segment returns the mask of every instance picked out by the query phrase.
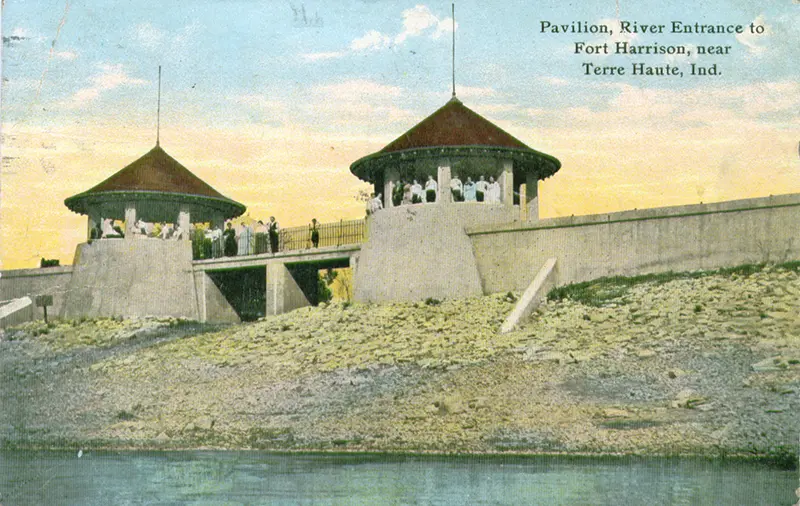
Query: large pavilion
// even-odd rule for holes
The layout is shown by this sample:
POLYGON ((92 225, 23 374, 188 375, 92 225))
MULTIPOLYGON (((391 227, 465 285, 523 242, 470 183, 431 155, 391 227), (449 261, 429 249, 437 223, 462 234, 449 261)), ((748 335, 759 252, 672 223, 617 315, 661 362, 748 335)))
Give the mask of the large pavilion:
POLYGON ((537 182, 558 172, 561 164, 556 158, 533 149, 467 107, 454 95, 446 104, 379 151, 358 160, 351 165, 351 172, 361 179, 373 184, 376 194, 383 193, 385 207, 393 207, 392 197, 396 181, 424 181, 430 175, 438 182, 437 203, 451 203, 450 179, 457 174, 462 181, 468 177, 476 181, 482 176, 495 178, 500 184, 503 205, 512 206, 515 202, 514 194, 520 194, 520 186, 525 183, 526 203, 530 209, 529 220, 538 218, 537 182))
POLYGON ((350 171, 363 180, 373 184, 375 194, 383 194, 383 210, 371 214, 368 221, 368 240, 362 245, 354 275, 356 300, 367 302, 477 296, 483 293, 482 283, 468 228, 489 226, 523 220, 538 221, 538 181, 552 175, 560 169, 560 162, 556 158, 533 149, 467 107, 454 95, 446 104, 378 152, 361 158, 351 165, 350 171), (467 181, 471 180, 476 188, 482 176, 485 183, 494 178, 492 199, 467 198, 467 181), (414 199, 409 200, 406 188, 418 186, 428 178, 425 205, 414 199), (463 201, 452 199, 459 194, 451 185, 456 177, 463 182, 463 201), (398 206, 394 187, 398 181, 403 184, 403 198, 398 206))

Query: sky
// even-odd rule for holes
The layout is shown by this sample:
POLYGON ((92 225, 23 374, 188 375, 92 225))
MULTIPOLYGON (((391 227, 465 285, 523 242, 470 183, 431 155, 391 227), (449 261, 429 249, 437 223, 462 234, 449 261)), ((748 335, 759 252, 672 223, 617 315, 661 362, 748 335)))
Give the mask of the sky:
MULTIPOLYGON (((224 195, 245 204, 255 220, 274 215, 283 227, 363 217, 365 205, 356 197, 368 187, 349 172, 351 162, 377 151, 447 102, 451 93, 451 3, 380 0, 297 1, 213 0, 154 2, 127 0, 5 0, 2 15, 2 168, 0 172, 0 269, 36 267, 42 256, 70 264, 77 244, 86 238, 86 218, 65 208, 64 199, 94 186, 150 150, 155 145, 158 69, 162 65, 161 147, 224 195)), ((800 192, 800 62, 800 0, 618 1, 457 1, 456 6, 456 92, 463 103, 535 149, 560 159, 562 170, 539 185, 541 218, 738 199, 800 192), (681 46, 692 54, 613 55, 615 44, 681 46), (743 25, 743 33, 671 33, 673 20, 685 25, 743 25), (683 76, 632 75, 634 63, 679 69, 683 76), (587 75, 583 64, 624 69, 626 75, 587 75), (575 54, 577 43, 610 46, 610 54, 575 54), (691 64, 707 68, 716 63, 718 75, 690 76, 691 64), (589 26, 605 26, 612 34, 572 32, 589 26), (622 33, 620 21, 637 22, 639 33, 622 33), (700 46, 717 48, 726 54, 699 54, 700 46), (643 30, 643 25, 665 25, 661 34, 643 30), (558 28, 563 34, 541 29, 543 21, 558 28)))

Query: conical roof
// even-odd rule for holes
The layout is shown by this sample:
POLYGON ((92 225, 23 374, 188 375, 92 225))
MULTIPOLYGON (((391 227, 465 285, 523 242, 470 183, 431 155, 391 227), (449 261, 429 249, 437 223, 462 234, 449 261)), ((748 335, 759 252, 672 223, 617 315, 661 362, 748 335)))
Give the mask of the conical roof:
POLYGON ((88 214, 93 208, 107 217, 118 219, 124 215, 124 206, 131 202, 141 202, 141 208, 136 212, 162 222, 171 218, 178 208, 190 208, 194 219, 206 221, 221 213, 226 219, 241 215, 246 210, 245 206, 224 196, 194 174, 157 145, 141 157, 90 189, 65 200, 65 205, 74 212, 88 214))
POLYGON ((156 145, 152 150, 89 190, 85 194, 113 191, 148 191, 196 195, 214 198, 226 198, 194 174, 163 150, 160 145, 156 145))
POLYGON ((382 149, 380 153, 387 153, 416 148, 451 146, 484 146, 531 149, 522 142, 467 107, 454 96, 443 106, 382 149))
POLYGON ((490 156, 515 160, 515 170, 535 173, 541 179, 548 177, 560 169, 560 161, 553 157, 535 150, 466 106, 454 96, 447 103, 379 151, 358 160, 351 165, 351 172, 363 180, 373 182, 381 177, 381 173, 384 168, 400 163, 426 158, 439 157, 469 157, 490 156))

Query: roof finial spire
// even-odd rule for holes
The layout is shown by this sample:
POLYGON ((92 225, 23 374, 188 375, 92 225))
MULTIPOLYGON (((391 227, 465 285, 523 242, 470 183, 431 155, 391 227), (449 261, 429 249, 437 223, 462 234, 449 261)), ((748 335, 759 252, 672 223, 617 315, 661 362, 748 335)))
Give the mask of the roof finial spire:
POLYGON ((453 3, 451 4, 452 22, 452 97, 456 97, 455 82, 455 19, 454 10, 455 4, 453 3))
POLYGON ((159 65, 158 70, 158 85, 157 120, 157 135, 156 146, 160 146, 160 110, 161 88, 161 65, 159 65))

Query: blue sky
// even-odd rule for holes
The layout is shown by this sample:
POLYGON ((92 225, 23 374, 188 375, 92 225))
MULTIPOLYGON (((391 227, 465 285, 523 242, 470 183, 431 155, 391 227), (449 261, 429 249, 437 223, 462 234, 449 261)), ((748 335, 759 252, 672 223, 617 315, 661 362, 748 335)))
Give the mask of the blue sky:
MULTIPOLYGON (((272 2, 218 0, 185 2, 8 0, 3 11, 3 146, 2 233, 6 239, 27 230, 50 235, 19 258, 44 252, 67 259, 83 231, 80 217, 63 208, 63 199, 95 184, 150 149, 154 141, 157 67, 163 65, 162 145, 181 162, 225 194, 244 202, 256 216, 283 213, 287 225, 302 225, 314 216, 324 219, 358 217, 364 210, 353 197, 363 185, 348 172, 349 163, 382 147, 446 102, 450 95, 451 3, 390 1, 272 2), (30 224, 30 192, 50 200, 45 216, 30 224), (314 197, 299 206, 304 194, 314 197)), ((458 95, 464 103, 530 145, 560 158, 564 169, 542 185, 542 215, 553 216, 737 198, 800 191, 797 156, 799 98, 797 49, 800 45, 800 4, 797 0, 678 2, 637 1, 535 2, 461 1, 456 4, 456 74, 458 95), (672 21, 765 26, 765 34, 719 35, 640 34, 633 37, 541 33, 540 22, 606 24, 615 31, 619 19, 667 26, 672 21), (618 40, 643 44, 730 45, 729 57, 575 56, 574 42, 602 43, 618 40), (711 78, 608 77, 583 75, 581 62, 626 66, 637 60, 656 66, 718 63, 723 76, 711 78)), ((0 256, 10 266, 25 262, 1 249, 0 256)))
MULTIPOLYGON (((6 5, 3 22, 4 36, 17 34, 26 38, 4 46, 5 79, 4 120, 65 121, 72 117, 104 111, 146 122, 151 114, 157 65, 164 65, 164 114, 189 106, 219 122, 270 121, 269 108, 255 112, 251 106, 231 106, 234 97, 258 95, 283 103, 300 102, 320 86, 360 79, 403 91, 391 103, 425 113, 446 99, 450 81, 450 3, 368 2, 270 2, 236 1, 141 2, 126 1, 76 2, 53 1, 11 2, 6 5), (98 78, 117 75, 102 85, 96 98, 76 93, 97 88, 98 78), (70 99, 92 98, 87 104, 70 107, 70 99), (48 51, 55 38, 54 55, 48 51)), ((715 79, 715 85, 796 79, 799 69, 791 54, 800 44, 797 3, 787 0, 767 2, 635 2, 582 2, 578 11, 574 4, 556 1, 487 3, 462 1, 458 3, 457 80, 462 87, 493 88, 497 91, 486 103, 502 103, 515 99, 530 107, 607 106, 615 91, 600 92, 591 84, 626 83, 658 88, 686 89, 701 84, 700 79, 662 80, 630 77, 621 79, 583 76, 579 63, 586 59, 572 54, 574 41, 597 39, 590 36, 539 33, 539 21, 596 23, 618 17, 646 23, 665 23, 674 19, 688 22, 749 24, 761 16, 773 33, 754 39, 754 47, 763 48, 760 55, 731 35, 640 35, 634 43, 680 43, 733 45, 732 56, 712 59, 725 67, 724 77, 715 79), (566 80, 576 85, 565 95, 554 80, 566 80)), ((601 61, 618 64, 631 57, 615 56, 601 61)))

